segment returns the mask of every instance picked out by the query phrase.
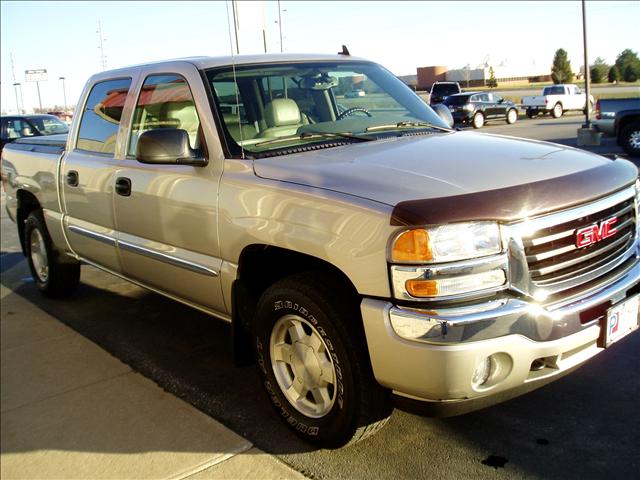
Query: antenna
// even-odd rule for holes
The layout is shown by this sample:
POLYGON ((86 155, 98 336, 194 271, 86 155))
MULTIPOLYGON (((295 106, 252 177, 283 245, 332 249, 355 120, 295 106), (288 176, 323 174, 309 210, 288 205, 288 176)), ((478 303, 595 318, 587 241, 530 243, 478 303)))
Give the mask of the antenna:
MULTIPOLYGON (((228 2, 225 2, 226 9, 227 13, 228 31, 229 36, 230 48, 232 60, 232 68, 235 87, 236 107, 238 114, 238 123, 240 138, 241 158, 245 160, 245 155, 243 145, 243 135, 240 114, 239 98, 237 81, 235 65, 235 59, 233 51, 233 42, 231 32, 231 28, 229 22, 229 15, 228 2)), ((237 19, 236 15, 235 0, 232 0, 234 23, 237 26, 236 19, 237 19)), ((236 29, 236 47, 238 47, 237 40, 237 28, 236 29)))
POLYGON ((106 40, 103 36, 101 25, 101 21, 98 21, 98 30, 95 32, 98 34, 99 38, 99 44, 98 48, 100 49, 100 60, 101 66, 103 71, 106 70, 107 64, 106 56, 104 52, 104 43, 106 40))
POLYGON ((350 53, 348 49, 345 45, 342 45, 342 51, 337 53, 339 54, 337 55, 341 55, 350 56, 350 53))

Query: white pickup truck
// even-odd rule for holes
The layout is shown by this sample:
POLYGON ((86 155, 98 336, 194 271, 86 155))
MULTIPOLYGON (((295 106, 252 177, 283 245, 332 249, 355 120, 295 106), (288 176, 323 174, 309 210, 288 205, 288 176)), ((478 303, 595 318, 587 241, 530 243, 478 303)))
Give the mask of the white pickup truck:
MULTIPOLYGON (((186 58, 97 73, 86 83, 69 134, 15 140, 1 151, 8 215, 16 222, 21 245, 37 289, 54 298, 70 294, 79 283, 81 264, 94 266, 231 323, 230 341, 237 364, 256 363, 266 397, 289 427, 306 440, 329 448, 364 439, 384 426, 394 406, 437 415, 458 414, 511 398, 559 378, 639 328, 640 252, 637 228, 638 196, 637 168, 625 159, 609 159, 561 145, 453 130, 418 96, 382 66, 346 55, 282 55, 186 58), (364 97, 346 98, 358 79, 374 86, 364 97)), ((556 408, 574 412, 574 406, 559 401, 556 408)))
MULTIPOLYGON (((564 112, 574 110, 584 110, 586 106, 586 96, 577 85, 567 84, 569 85, 560 84, 546 87, 543 90, 542 95, 536 96, 527 96, 522 98, 521 103, 526 110, 528 118, 532 118, 541 113, 551 113, 554 118, 558 118, 562 116, 564 112)), ((594 98, 590 95, 589 101, 590 107, 594 102, 594 98)))

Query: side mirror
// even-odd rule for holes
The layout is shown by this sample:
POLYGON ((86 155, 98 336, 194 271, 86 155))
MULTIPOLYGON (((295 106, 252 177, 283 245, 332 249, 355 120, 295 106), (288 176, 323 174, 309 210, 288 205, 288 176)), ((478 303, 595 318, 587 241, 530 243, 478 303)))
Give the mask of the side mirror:
POLYGON ((454 128, 454 120, 450 111, 448 107, 443 104, 438 104, 432 107, 436 113, 444 122, 449 128, 454 128))
POLYGON ((147 164, 160 164, 183 165, 204 166, 207 164, 207 160, 198 156, 197 152, 191 149, 189 142, 189 135, 185 130, 172 128, 161 128, 144 132, 139 138, 136 147, 136 158, 140 163, 147 164))
POLYGON ((502 98, 497 102, 500 103, 504 103, 505 100, 502 98))

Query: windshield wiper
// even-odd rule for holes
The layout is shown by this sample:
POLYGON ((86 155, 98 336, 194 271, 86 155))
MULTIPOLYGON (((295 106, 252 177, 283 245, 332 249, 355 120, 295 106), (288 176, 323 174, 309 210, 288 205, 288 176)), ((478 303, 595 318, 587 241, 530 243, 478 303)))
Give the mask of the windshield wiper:
POLYGON ((347 132, 322 132, 307 131, 300 133, 276 138, 257 143, 253 146, 259 147, 298 139, 305 140, 317 138, 319 139, 337 137, 360 141, 372 141, 378 139, 375 137, 366 137, 357 135, 347 132))
POLYGON ((366 132, 391 129, 402 128, 415 128, 417 127, 430 128, 446 132, 450 132, 454 131, 454 130, 436 125, 431 123, 426 122, 408 121, 401 121, 394 124, 390 124, 378 125, 366 128, 366 132))

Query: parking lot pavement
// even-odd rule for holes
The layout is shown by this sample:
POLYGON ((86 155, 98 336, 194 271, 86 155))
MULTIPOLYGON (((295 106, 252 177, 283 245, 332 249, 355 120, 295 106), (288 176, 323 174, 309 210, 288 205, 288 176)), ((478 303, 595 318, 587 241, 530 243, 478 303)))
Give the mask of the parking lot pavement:
POLYGON ((240 478, 305 478, 278 460, 253 447, 252 443, 163 389, 67 326, 15 291, 11 284, 28 282, 28 271, 15 242, 14 227, 8 220, 2 203, 2 282, 0 286, 1 428, 0 476, 4 479, 53 478, 182 478, 207 479, 240 478))

